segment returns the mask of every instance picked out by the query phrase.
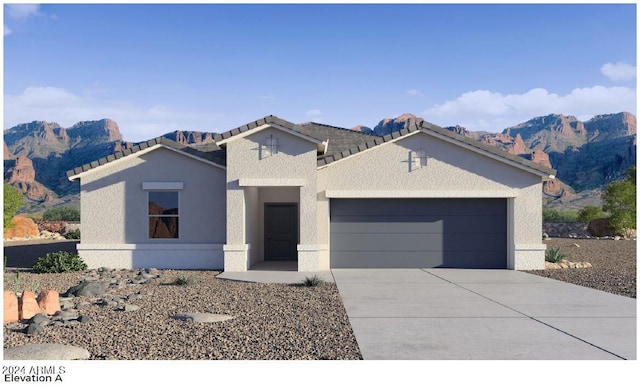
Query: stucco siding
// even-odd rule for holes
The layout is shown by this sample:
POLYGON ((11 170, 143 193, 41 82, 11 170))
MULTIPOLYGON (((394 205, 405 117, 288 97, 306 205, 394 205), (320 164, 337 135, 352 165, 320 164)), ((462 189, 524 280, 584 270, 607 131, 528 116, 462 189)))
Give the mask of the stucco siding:
POLYGON ((81 178, 81 213, 83 229, 82 244, 119 244, 190 243, 221 244, 226 240, 225 223, 225 206, 226 191, 224 170, 198 161, 164 148, 160 148, 141 155, 133 155, 93 171, 81 178), (183 189, 179 191, 179 239, 150 239, 148 235, 148 192, 143 189, 143 182, 183 182, 183 189))
MULTIPOLYGON (((417 133, 394 142, 382 145, 320 168, 318 172, 318 244, 329 244, 329 211, 330 201, 324 195, 339 197, 390 197, 444 198, 448 197, 469 198, 498 197, 508 198, 507 203, 513 207, 507 212, 513 216, 508 222, 510 240, 507 249, 511 269, 526 266, 538 266, 544 262, 544 251, 532 254, 531 245, 541 245, 541 177, 491 158, 423 133, 417 133), (427 151, 427 164, 419 167, 411 159, 412 152, 422 151, 427 151), (518 246, 529 246, 519 254, 518 246), (522 264, 525 257, 528 263, 522 264)), ((329 261, 328 253, 321 253, 321 267, 327 268, 329 261)))
POLYGON ((245 270, 252 264, 263 259, 264 251, 263 241, 264 231, 264 203, 273 202, 289 202, 298 204, 299 218, 299 244, 316 245, 316 196, 317 144, 274 128, 266 128, 244 137, 235 139, 227 143, 227 213, 227 249, 225 253, 225 268, 231 267, 235 270, 245 270), (268 154, 265 146, 267 138, 277 138, 277 154, 268 154), (258 215, 253 222, 246 221, 246 217, 257 210, 258 215), (250 257, 243 256, 243 250, 234 246, 248 245, 245 250, 250 257), (254 194, 246 194, 257 187, 258 191, 257 200, 254 194))

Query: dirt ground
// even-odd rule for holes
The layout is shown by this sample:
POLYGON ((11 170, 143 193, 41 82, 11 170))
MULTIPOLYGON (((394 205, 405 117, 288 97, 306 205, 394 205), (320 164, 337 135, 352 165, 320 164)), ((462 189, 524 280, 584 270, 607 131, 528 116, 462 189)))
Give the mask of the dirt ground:
POLYGON ((629 297, 636 298, 637 264, 637 242, 633 240, 575 239, 554 238, 544 241, 548 248, 560 248, 560 253, 566 256, 568 260, 575 262, 588 262, 592 264, 592 268, 546 270, 540 271, 528 271, 534 274, 600 290, 629 297))

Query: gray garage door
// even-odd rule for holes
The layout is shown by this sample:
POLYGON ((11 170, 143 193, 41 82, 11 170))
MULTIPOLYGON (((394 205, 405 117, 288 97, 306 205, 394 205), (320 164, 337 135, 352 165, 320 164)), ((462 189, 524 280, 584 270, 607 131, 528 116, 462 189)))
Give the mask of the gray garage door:
POLYGON ((330 239, 331 268, 432 268, 441 267, 464 268, 506 268, 507 245, 506 236, 506 222, 507 216, 506 199, 331 199, 331 210, 330 239))

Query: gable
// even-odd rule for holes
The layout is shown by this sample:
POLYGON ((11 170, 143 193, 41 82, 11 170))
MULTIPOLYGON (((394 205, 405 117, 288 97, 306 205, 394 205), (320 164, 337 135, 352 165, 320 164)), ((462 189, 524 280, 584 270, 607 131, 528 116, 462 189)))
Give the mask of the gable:
POLYGON ((183 156, 225 170, 224 158, 219 155, 218 147, 214 145, 217 149, 209 149, 205 151, 176 143, 163 137, 159 137, 137 145, 132 148, 119 152, 115 153, 68 171, 67 172, 68 180, 75 180, 94 172, 98 169, 102 169, 107 165, 117 165, 129 159, 139 157, 147 153, 152 152, 158 149, 166 149, 183 156))
POLYGON ((268 116, 248 124, 214 136, 214 139, 219 146, 224 147, 229 143, 255 134, 267 129, 275 129, 300 138, 315 145, 319 154, 324 154, 327 149, 327 141, 308 135, 296 125, 290 122, 286 121, 274 116, 268 116))
POLYGON ((490 145, 484 144, 479 141, 467 138, 424 121, 421 121, 419 125, 415 125, 390 134, 383 137, 377 137, 371 140, 337 154, 325 157, 319 158, 318 163, 319 169, 338 161, 341 161, 346 158, 357 157, 362 153, 378 147, 398 141, 421 132, 457 146, 468 151, 482 155, 523 170, 546 179, 554 178, 556 171, 518 156, 514 155, 490 145))
POLYGON ((480 194, 490 197, 507 197, 516 195, 515 190, 541 183, 540 176, 478 152, 472 152, 459 145, 428 134, 421 131, 416 131, 410 135, 406 135, 346 158, 319 169, 318 175, 329 191, 338 192, 342 191, 385 192, 400 197, 425 192, 435 196, 439 191, 444 196, 463 196, 472 191, 475 197, 480 194), (426 155, 426 161, 421 166, 417 157, 423 150, 426 155))

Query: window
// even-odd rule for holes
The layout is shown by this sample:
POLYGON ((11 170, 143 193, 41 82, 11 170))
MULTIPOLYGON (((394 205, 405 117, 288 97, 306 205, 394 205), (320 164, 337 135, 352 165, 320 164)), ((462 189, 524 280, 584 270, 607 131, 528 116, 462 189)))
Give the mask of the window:
POLYGON ((278 144, 278 138, 272 135, 268 136, 265 141, 263 157, 268 157, 277 154, 278 152, 279 145, 278 144))
POLYGON ((423 167, 427 165, 428 154, 427 153, 424 149, 421 149, 417 151, 411 151, 411 160, 412 170, 415 170, 423 167))
POLYGON ((148 191, 148 198, 149 234, 149 238, 170 239, 174 239, 179 238, 179 191, 148 191))

